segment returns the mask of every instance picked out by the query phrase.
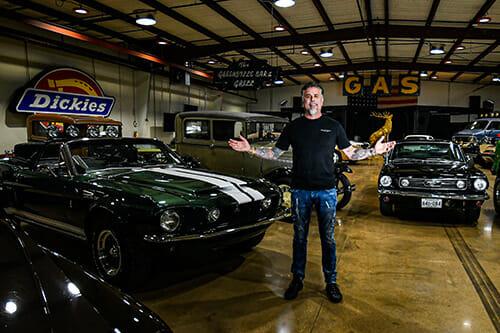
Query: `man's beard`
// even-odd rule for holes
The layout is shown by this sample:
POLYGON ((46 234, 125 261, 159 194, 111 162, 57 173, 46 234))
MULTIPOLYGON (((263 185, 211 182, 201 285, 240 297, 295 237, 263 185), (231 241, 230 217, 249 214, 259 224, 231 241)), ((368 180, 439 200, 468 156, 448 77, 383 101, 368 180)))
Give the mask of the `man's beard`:
POLYGON ((306 109, 306 111, 309 115, 313 116, 318 113, 318 108, 316 107, 312 107, 308 109, 306 109))

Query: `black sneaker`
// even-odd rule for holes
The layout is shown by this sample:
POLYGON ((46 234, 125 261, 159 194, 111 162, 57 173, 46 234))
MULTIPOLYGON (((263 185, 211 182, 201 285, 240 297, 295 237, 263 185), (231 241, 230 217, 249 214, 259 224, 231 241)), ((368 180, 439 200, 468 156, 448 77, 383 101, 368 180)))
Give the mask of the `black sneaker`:
POLYGON ((303 284, 302 279, 299 278, 294 276, 287 289, 284 294, 284 298, 287 300, 291 300, 296 298, 297 297, 299 292, 303 289, 303 284))
POLYGON ((341 302, 342 298, 342 295, 338 286, 336 283, 326 284, 326 293, 330 301, 334 303, 338 303, 341 302))

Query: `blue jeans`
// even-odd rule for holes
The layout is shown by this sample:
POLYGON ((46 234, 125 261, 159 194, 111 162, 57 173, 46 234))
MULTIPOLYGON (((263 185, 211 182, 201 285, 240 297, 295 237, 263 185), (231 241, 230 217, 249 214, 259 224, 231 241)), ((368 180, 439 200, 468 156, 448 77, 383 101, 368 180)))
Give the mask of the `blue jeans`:
POLYGON ((336 265, 336 245, 334 237, 335 218, 336 214, 337 194, 336 189, 322 190, 317 191, 292 189, 292 217, 294 225, 293 254, 293 259, 291 271, 294 275, 302 279, 305 277, 305 271, 307 252, 307 240, 312 206, 316 206, 322 250, 322 264, 325 281, 327 283, 335 283, 337 278, 336 265))

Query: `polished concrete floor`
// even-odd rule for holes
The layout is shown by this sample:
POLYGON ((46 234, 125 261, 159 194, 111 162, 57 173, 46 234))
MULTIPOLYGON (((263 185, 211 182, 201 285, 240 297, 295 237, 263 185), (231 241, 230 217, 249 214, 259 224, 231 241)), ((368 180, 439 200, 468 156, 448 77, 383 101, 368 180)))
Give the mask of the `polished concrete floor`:
POLYGON ((495 215, 491 199, 485 203, 478 225, 474 227, 456 224, 456 216, 416 216, 413 211, 403 219, 381 216, 378 209, 376 185, 381 160, 370 160, 352 166, 354 173, 348 177, 358 186, 350 204, 338 214, 339 224, 336 229, 339 283, 344 295, 343 303, 333 304, 326 299, 321 268, 321 252, 316 220, 310 230, 307 269, 304 289, 296 300, 286 301, 281 297, 290 280, 292 225, 282 222, 275 223, 268 231, 263 241, 253 251, 242 254, 236 253, 205 254, 183 258, 171 268, 157 272, 148 289, 134 294, 168 323, 175 332, 451 332, 500 332, 498 287, 500 283, 500 218, 495 215))

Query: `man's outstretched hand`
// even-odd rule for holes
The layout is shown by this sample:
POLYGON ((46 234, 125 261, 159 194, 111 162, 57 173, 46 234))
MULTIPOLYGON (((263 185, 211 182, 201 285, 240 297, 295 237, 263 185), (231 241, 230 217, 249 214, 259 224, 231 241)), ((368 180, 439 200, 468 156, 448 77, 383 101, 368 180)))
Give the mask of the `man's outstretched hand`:
POLYGON ((239 140, 231 139, 228 142, 229 146, 236 151, 241 152, 247 152, 251 150, 251 147, 249 143, 244 137, 240 135, 239 138, 239 140))
POLYGON ((386 136, 382 136, 376 143, 374 147, 376 154, 382 154, 388 152, 393 149, 396 143, 395 141, 392 141, 384 143, 382 142, 385 137, 386 136))

